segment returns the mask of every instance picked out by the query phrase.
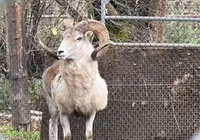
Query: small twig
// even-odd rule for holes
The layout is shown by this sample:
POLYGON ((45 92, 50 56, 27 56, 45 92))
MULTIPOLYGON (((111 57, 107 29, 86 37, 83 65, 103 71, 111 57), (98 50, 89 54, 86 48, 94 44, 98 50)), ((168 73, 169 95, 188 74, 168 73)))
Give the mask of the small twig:
POLYGON ((175 120, 176 124, 178 128, 179 133, 181 134, 181 131, 179 123, 177 119, 174 107, 173 98, 170 94, 171 93, 168 93, 170 98, 172 99, 171 104, 172 104, 172 108, 173 116, 175 120))
POLYGON ((5 76, 6 75, 9 73, 9 69, 7 69, 1 65, 0 68, 5 76))

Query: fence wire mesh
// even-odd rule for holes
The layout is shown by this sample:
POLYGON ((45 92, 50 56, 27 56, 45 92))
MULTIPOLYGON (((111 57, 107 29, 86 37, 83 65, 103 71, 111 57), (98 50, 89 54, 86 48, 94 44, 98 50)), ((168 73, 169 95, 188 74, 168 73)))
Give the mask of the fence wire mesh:
POLYGON ((110 91, 109 97, 110 101, 110 108, 112 115, 105 111, 104 113, 108 113, 109 119, 111 115, 109 126, 113 131, 108 131, 108 134, 113 133, 110 137, 113 139, 162 139, 189 139, 190 135, 198 129, 199 109, 198 98, 199 90, 199 58, 197 58, 199 49, 166 49, 162 50, 152 49, 151 50, 147 49, 121 48, 113 54, 108 54, 111 55, 109 60, 104 61, 101 68, 102 72, 106 79, 107 79, 110 91))
MULTIPOLYGON (((124 20, 106 19, 105 24, 110 33, 111 41, 119 43, 129 42, 130 43, 146 43, 145 47, 139 44, 135 47, 129 47, 121 45, 111 47, 105 56, 99 60, 99 67, 101 75, 105 78, 108 85, 109 93, 109 97, 108 106, 105 110, 98 113, 94 123, 94 138, 97 140, 187 140, 195 133, 200 131, 200 106, 199 102, 200 84, 200 48, 198 47, 200 43, 200 24, 198 20, 200 4, 199 0, 121 0, 111 0, 102 11, 106 11, 106 16, 127 16, 146 17, 172 17, 175 19, 181 17, 187 18, 185 20, 193 18, 195 20, 186 22, 147 20, 124 20), (171 48, 166 45, 155 47, 150 46, 154 43, 170 43, 171 48), (188 45, 192 43, 193 47, 183 47, 188 45)), ((69 5, 69 1, 55 0, 45 1, 39 0, 36 2, 27 1, 24 15, 24 22, 26 29, 26 48, 28 71, 28 89, 30 94, 31 124, 27 133, 20 133, 12 128, 10 83, 6 72, 7 68, 6 57, 6 33, 5 10, 2 9, 0 21, 0 79, 0 140, 1 138, 1 133, 8 139, 41 140, 49 140, 48 126, 50 118, 46 102, 41 96, 42 89, 41 84, 41 77, 42 73, 54 60, 45 55, 40 48, 36 37, 39 36, 45 44, 52 48, 58 47, 62 38, 59 33, 59 23, 65 17, 74 17, 76 22, 88 17, 100 20, 101 15, 100 8, 103 3, 96 0, 88 4, 79 0, 73 2, 69 5), (55 29, 58 30, 57 34, 51 32, 55 29), (67 6, 63 2, 68 3, 67 6), (17 137, 13 136, 17 133, 17 137)), ((72 140, 81 140, 85 139, 85 128, 84 119, 71 116, 70 120, 72 136, 72 140)), ((59 126, 59 139, 62 139, 62 130, 59 126)))
MULTIPOLYGON (((139 1, 131 2, 127 5, 128 2, 122 6, 123 4, 115 1, 115 7, 119 6, 121 9, 117 11, 113 12, 115 10, 111 10, 110 6, 112 1, 105 6, 108 12, 102 13, 103 22, 109 22, 110 26, 108 25, 110 27, 112 40, 115 42, 129 42, 146 43, 150 43, 154 42, 159 43, 186 43, 185 46, 189 43, 195 44, 199 44, 199 32, 198 28, 199 28, 198 24, 199 20, 199 12, 198 8, 200 3, 196 1, 185 1, 187 0, 173 1, 159 0, 157 1, 139 1), (122 15, 123 11, 127 11, 126 16, 122 15), (187 22, 191 20, 193 22, 187 22), (183 22, 176 22, 181 21, 183 22)), ((102 1, 103 4, 105 4, 109 1, 103 0, 102 1)))

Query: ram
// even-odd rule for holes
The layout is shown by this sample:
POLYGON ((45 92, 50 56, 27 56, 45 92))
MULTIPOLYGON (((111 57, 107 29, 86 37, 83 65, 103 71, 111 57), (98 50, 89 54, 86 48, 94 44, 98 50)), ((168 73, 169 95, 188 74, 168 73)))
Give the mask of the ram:
POLYGON ((74 22, 69 19, 64 22, 65 31, 63 33, 63 39, 57 51, 57 56, 55 53, 40 42, 42 47, 46 52, 56 58, 58 56, 59 60, 45 70, 42 77, 44 90, 44 97, 46 98, 49 110, 51 116, 49 128, 49 139, 58 140, 58 117, 60 117, 61 125, 63 129, 64 139, 69 140, 71 139, 71 135, 69 118, 71 114, 75 114, 86 117, 86 128, 85 135, 87 140, 93 140, 93 122, 95 118, 96 112, 104 109, 107 105, 107 98, 108 94, 107 85, 104 79, 100 76, 98 68, 98 63, 95 58, 101 53, 97 53, 103 48, 109 44, 109 33, 106 27, 101 23, 95 20, 87 20, 79 22, 73 26, 74 22), (97 37, 99 41, 99 47, 94 48, 88 38, 88 31, 92 31, 97 37))

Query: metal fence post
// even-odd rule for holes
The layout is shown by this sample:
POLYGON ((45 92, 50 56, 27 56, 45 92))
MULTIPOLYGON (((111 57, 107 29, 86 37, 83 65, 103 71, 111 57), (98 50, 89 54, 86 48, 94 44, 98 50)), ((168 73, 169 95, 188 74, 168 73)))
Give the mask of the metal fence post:
POLYGON ((101 21, 104 25, 105 23, 106 9, 106 4, 109 3, 110 0, 101 0, 101 21))

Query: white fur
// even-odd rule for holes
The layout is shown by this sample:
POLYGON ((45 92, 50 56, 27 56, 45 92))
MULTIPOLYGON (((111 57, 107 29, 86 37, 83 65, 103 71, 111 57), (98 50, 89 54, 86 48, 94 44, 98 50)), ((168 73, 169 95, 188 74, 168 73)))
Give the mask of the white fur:
POLYGON ((86 120, 86 135, 85 133, 87 140, 88 140, 92 139, 92 135, 91 137, 93 130, 93 123, 95 118, 96 112, 93 112, 91 116, 86 120))
POLYGON ((63 115, 65 114, 60 113, 60 120, 63 130, 64 138, 68 137, 71 138, 70 124, 69 120, 69 116, 67 115, 63 115))
POLYGON ((200 140, 200 133, 198 133, 194 135, 190 140, 200 140))

